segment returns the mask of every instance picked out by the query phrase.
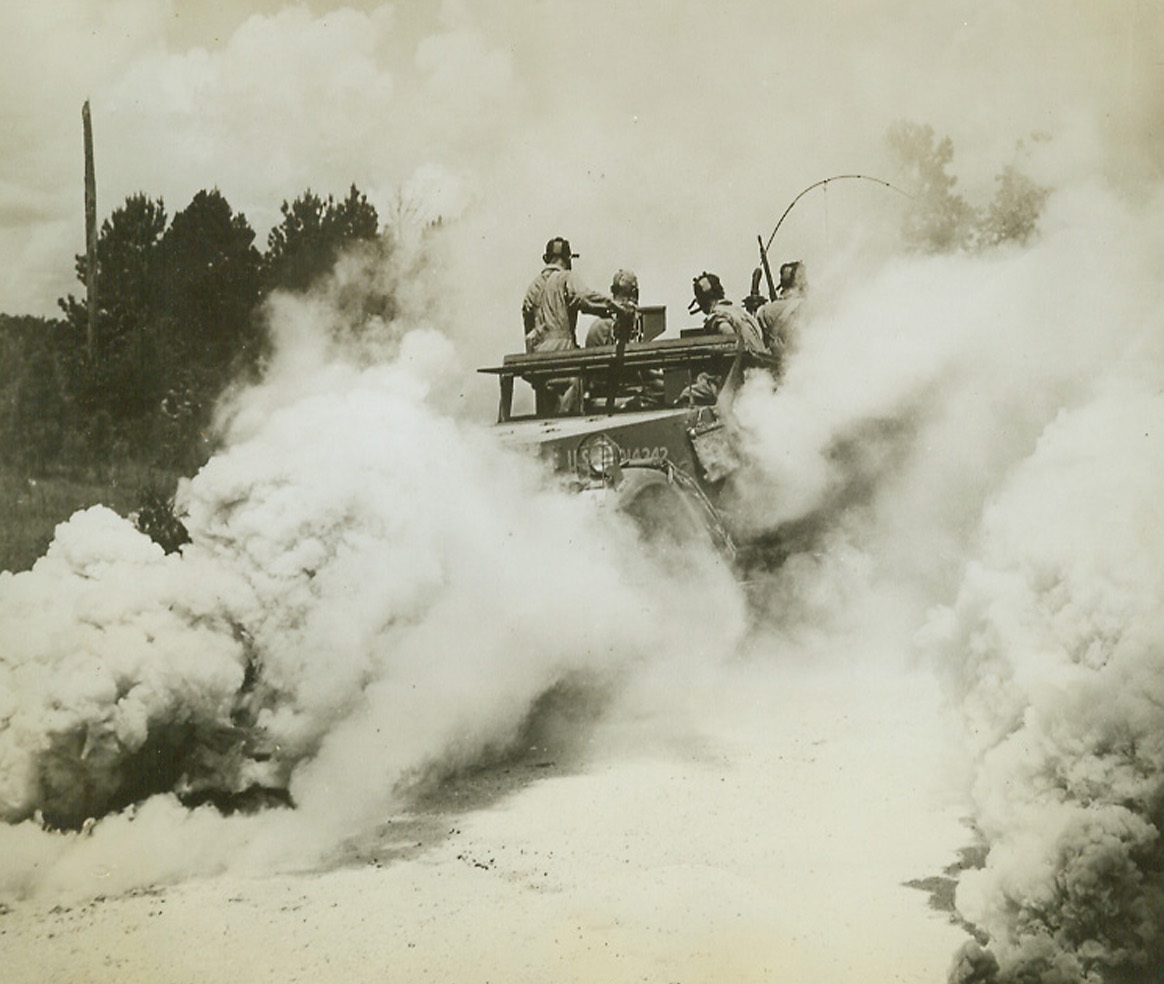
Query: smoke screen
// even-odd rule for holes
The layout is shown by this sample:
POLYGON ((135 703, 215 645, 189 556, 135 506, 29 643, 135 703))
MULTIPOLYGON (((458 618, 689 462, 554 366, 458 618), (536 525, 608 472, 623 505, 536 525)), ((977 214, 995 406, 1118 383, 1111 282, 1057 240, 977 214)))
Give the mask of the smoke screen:
MULTIPOLYGON (((511 743, 540 695, 579 675, 634 702, 658 700, 670 668, 696 679, 729 674, 739 660, 790 670, 812 663, 889 673, 904 654, 943 681, 972 763, 969 837, 989 849, 982 870, 964 874, 956 897, 994 959, 968 950, 952 972, 955 980, 1158 980, 1160 941, 1160 371, 1164 268, 1159 177, 1158 59, 1145 57, 1156 15, 1120 4, 1058 19, 1038 4, 1013 15, 996 5, 970 12, 909 3, 853 18, 849 30, 828 37, 840 57, 822 59, 806 38, 828 26, 808 11, 787 11, 779 29, 731 10, 722 19, 669 20, 660 9, 639 8, 610 43, 631 71, 578 73, 565 96, 576 109, 565 117, 538 91, 540 62, 559 64, 564 53, 501 12, 479 22, 450 8, 446 30, 419 47, 415 101, 381 72, 369 48, 355 104, 333 99, 359 120, 337 120, 321 141, 264 102, 281 34, 323 28, 304 11, 254 19, 225 51, 144 53, 108 88, 122 113, 145 90, 150 132, 181 132, 186 104, 220 110, 195 121, 207 147, 228 145, 217 124, 230 119, 256 144, 235 149, 246 166, 222 181, 234 201, 297 193, 319 147, 405 175, 417 154, 451 162, 416 174, 415 191, 437 214, 462 214, 447 232, 455 283, 417 287, 414 278, 353 267, 348 288, 386 275, 399 295, 416 294, 393 325, 353 319, 342 293, 278 302, 270 313, 276 359, 262 385, 235 395, 222 408, 222 452, 180 494, 193 543, 166 557, 125 520, 96 507, 62 526, 46 557, 26 575, 0 575, 0 890, 8 896, 80 895, 231 870, 294 868, 324 856, 408 800, 410 787, 511 743), (756 541, 779 537, 784 562, 754 574, 751 619, 741 591, 712 559, 647 556, 619 518, 558 495, 531 462, 497 448, 471 419, 487 420, 492 392, 467 413, 459 380, 518 338, 498 283, 522 282, 549 234, 569 233, 601 287, 601 259, 636 266, 647 299, 681 310, 689 277, 716 260, 738 295, 754 262, 750 232, 767 230, 791 189, 874 156, 888 106, 954 133, 964 186, 986 188, 1018 137, 1053 123, 1053 140, 1034 143, 1027 165, 1055 189, 1031 246, 972 257, 904 257, 886 246, 893 211, 857 194, 832 195, 830 248, 808 256, 813 286, 808 325, 780 390, 755 378, 739 407, 747 468, 733 489, 733 504, 756 541), (661 31, 670 57, 703 65, 708 35, 752 38, 739 63, 787 66, 783 73, 716 82, 713 105, 734 137, 769 120, 776 87, 790 139, 757 162, 733 140, 701 140, 693 121, 714 118, 691 81, 700 73, 657 73, 635 60, 661 31), (182 805, 203 791, 285 786, 296 809, 226 817, 182 805), (272 135, 253 123, 275 118, 284 170, 277 194, 248 166, 272 135), (412 147, 379 140, 368 118, 413 134, 412 147), (855 101, 854 123, 827 126, 837 106, 855 101), (157 59, 174 87, 142 86, 157 59), (958 67, 981 62, 973 101, 958 67), (693 107, 676 135, 665 123, 677 104, 693 107), (260 84, 255 46, 275 53, 260 84), (770 87, 760 102, 732 97, 770 87)), ((331 22, 382 44, 396 43, 386 17, 350 14, 331 22)), ((151 164, 161 174, 182 173, 183 147, 167 147, 151 164)), ((787 235, 806 235, 822 201, 805 201, 787 235)))
POLYGON ((737 660, 795 667, 810 659, 889 672, 903 652, 944 680, 973 759, 974 828, 988 848, 985 867, 962 876, 958 908, 986 937, 1005 981, 1042 966, 1080 978, 1158 961, 1159 887, 1155 864, 1160 797, 1160 455, 1160 296, 1150 276, 1163 251, 1155 225, 1112 198, 1055 197, 1034 247, 975 258, 892 258, 815 305, 782 387, 752 378, 738 407, 747 459, 732 501, 754 537, 796 529, 788 558, 757 576, 751 604, 715 557, 654 555, 620 517, 550 487, 535 461, 497 447, 484 428, 456 419, 445 382, 464 369, 418 288, 395 321, 353 323, 343 301, 359 278, 383 279, 382 261, 349 267, 328 295, 276 301, 270 313, 276 353, 263 383, 233 395, 221 409, 222 448, 178 495, 192 543, 170 556, 102 506, 73 516, 32 571, 0 579, 5 634, 2 798, 6 893, 82 892, 98 870, 128 886, 220 871, 302 866, 371 829, 427 776, 449 774, 513 740, 539 697, 569 678, 644 700, 659 673, 726 674, 737 660), (229 817, 177 802, 200 790, 257 787, 286 789, 296 808, 229 817), (1138 242, 1136 252, 1096 260, 1088 247, 1098 233, 1138 242), (1095 280, 1061 278, 1084 252, 1095 280), (149 770, 180 748, 173 776, 149 770))
MULTIPOLYGON (((135 861, 120 873, 130 884, 243 865, 255 851, 265 865, 304 864, 369 829, 407 802, 411 786, 453 772, 512 742, 539 697, 565 681, 599 692, 620 676, 677 649, 711 664, 728 655, 744 630, 742 599, 725 566, 710 552, 668 556, 631 549, 637 535, 625 517, 552 487, 536 460, 498 447, 481 426, 459 423, 439 408, 441 381, 462 372, 447 337, 424 327, 406 302, 401 321, 351 323, 334 294, 308 300, 278 299, 271 313, 276 352, 264 382, 235 396, 222 410, 223 448, 178 494, 192 543, 169 557, 125 519, 97 506, 62 524, 47 555, 28 573, 3 575, 4 672, 2 813, 14 844, 0 877, 7 892, 38 892, 133 841, 135 861), (174 798, 253 789, 286 790, 296 809, 252 817, 222 818, 209 807, 186 812, 174 798), (40 826, 87 830, 88 837, 41 832, 40 826), (173 791, 137 806, 142 793, 173 791)), ((350 268, 331 287, 351 291, 350 268)))

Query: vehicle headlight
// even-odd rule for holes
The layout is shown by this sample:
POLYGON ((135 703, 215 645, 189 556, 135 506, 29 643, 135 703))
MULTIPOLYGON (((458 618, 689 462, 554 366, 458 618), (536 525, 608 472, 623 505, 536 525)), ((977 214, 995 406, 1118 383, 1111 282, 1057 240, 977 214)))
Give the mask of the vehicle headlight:
POLYGON ((618 473, 622 453, 616 442, 603 432, 586 437, 580 444, 577 451, 578 472, 581 478, 599 478, 605 480, 613 479, 618 473))

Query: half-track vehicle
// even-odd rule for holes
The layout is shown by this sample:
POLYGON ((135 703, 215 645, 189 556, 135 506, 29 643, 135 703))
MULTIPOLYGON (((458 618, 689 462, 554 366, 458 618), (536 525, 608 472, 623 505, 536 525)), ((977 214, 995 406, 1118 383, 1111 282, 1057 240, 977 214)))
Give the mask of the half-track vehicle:
POLYGON ((737 338, 690 328, 675 338, 657 338, 665 329, 665 312, 661 307, 639 309, 655 323, 652 340, 557 351, 510 354, 499 364, 478 371, 498 376, 500 387, 497 427, 503 443, 527 447, 547 460, 565 484, 578 491, 608 496, 650 536, 665 536, 681 541, 688 536, 706 536, 728 558, 735 560, 736 548, 719 504, 720 492, 739 461, 730 426, 731 404, 747 370, 756 368, 780 375, 780 358, 746 350, 737 338), (515 413, 515 384, 519 379, 540 393, 574 388, 576 398, 569 409, 544 410, 540 399, 532 412, 515 413))

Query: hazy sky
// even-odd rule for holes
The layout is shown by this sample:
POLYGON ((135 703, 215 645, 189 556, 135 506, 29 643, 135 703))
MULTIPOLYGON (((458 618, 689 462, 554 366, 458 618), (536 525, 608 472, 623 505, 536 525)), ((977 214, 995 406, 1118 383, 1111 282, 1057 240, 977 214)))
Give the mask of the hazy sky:
MULTIPOLYGON (((49 0, 39 4, 6 4, 0 16, 0 312, 54 313, 56 297, 76 288, 71 257, 83 247, 81 104, 92 100, 101 218, 137 190, 163 198, 172 216, 200 189, 217 186, 251 220, 261 248, 281 202, 308 188, 340 195, 354 180, 384 211, 399 189, 427 209, 460 218, 459 279, 489 321, 507 316, 551 235, 568 235, 583 257, 578 269, 597 287, 620 265, 640 270, 645 302, 685 303, 691 277, 706 268, 722 272, 732 295, 745 291, 758 233, 768 234, 786 204, 807 184, 838 171, 886 174, 883 135, 901 117, 930 124, 954 140, 961 191, 985 200, 994 175, 1026 141, 1025 168, 1051 183, 1098 178, 1129 186, 1160 176, 1164 101, 1164 8, 1151 0, 1009 3, 992 0, 844 0, 830 3, 514 0, 379 3, 159 0, 49 0)), ((807 253, 815 265, 862 212, 893 204, 871 185, 850 182, 799 207, 777 247, 807 253)))

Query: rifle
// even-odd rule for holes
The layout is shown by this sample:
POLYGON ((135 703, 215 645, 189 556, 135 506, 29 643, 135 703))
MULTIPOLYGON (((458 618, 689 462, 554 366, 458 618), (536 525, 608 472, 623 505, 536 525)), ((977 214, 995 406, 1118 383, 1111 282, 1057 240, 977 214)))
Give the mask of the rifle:
POLYGON ((776 288, 769 262, 765 245, 761 236, 757 234, 757 238, 762 268, 765 276, 769 295, 769 300, 774 300, 776 296, 776 288))

